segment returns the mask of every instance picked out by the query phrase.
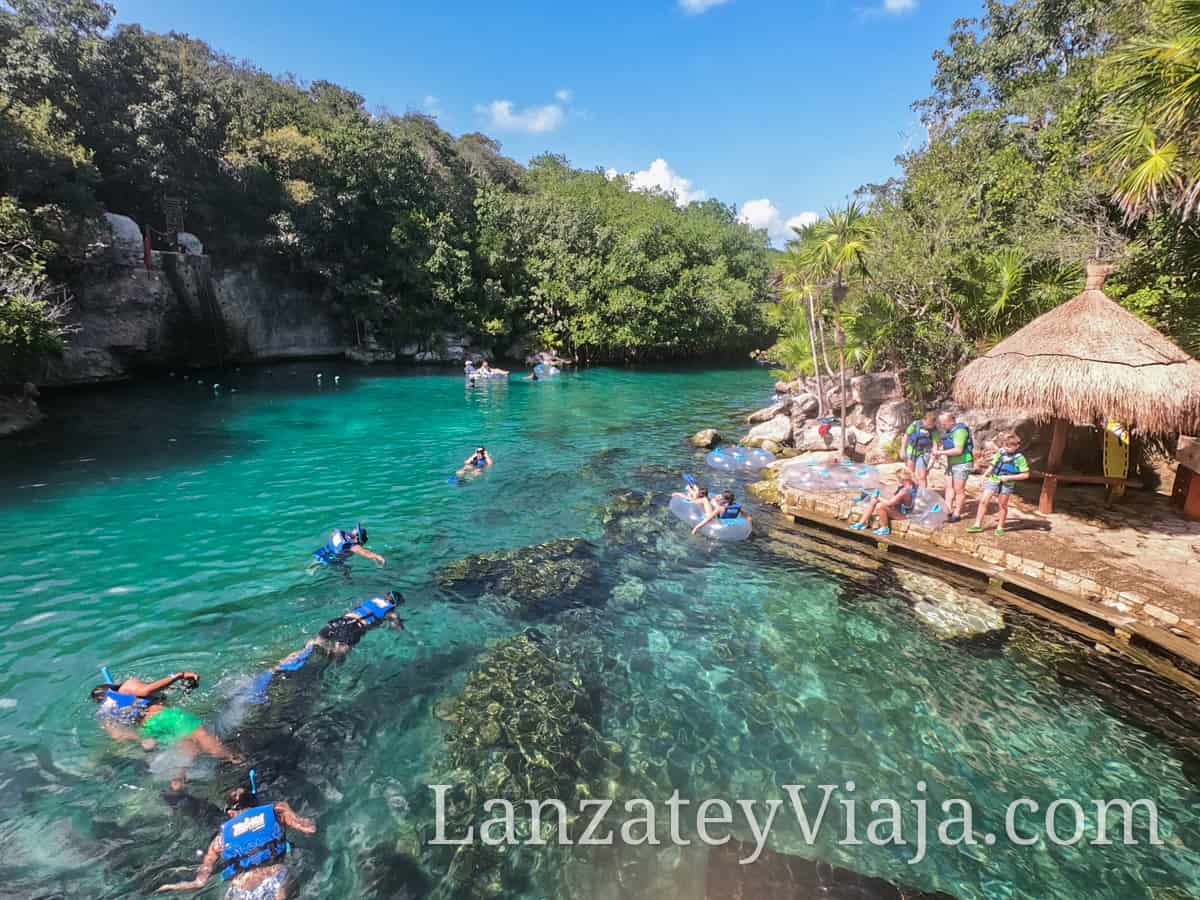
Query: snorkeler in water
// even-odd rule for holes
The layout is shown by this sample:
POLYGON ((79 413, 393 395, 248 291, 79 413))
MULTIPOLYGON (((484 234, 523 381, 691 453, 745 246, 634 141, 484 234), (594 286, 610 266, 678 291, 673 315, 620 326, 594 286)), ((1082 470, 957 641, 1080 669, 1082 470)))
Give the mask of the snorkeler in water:
POLYGON ((398 589, 379 597, 375 597, 329 621, 320 630, 317 637, 306 642, 304 646, 280 660, 270 669, 260 674, 253 680, 244 696, 252 703, 264 703, 268 701, 267 690, 278 673, 296 672, 306 667, 316 652, 325 659, 333 661, 342 659, 355 647, 366 633, 384 624, 405 631, 405 624, 398 611, 406 600, 398 589))
POLYGON ((310 564, 310 571, 315 571, 319 566, 334 567, 342 567, 355 555, 374 561, 381 567, 386 566, 386 558, 366 548, 368 537, 366 528, 360 523, 350 530, 334 529, 325 545, 313 552, 314 562, 310 564))
POLYGON ((297 814, 286 801, 261 802, 254 773, 251 769, 249 787, 235 788, 226 795, 225 821, 211 842, 193 880, 162 885, 157 892, 197 890, 204 886, 219 866, 223 880, 230 881, 225 900, 285 900, 290 894, 289 868, 284 862, 291 847, 287 838, 287 829, 310 835, 317 831, 315 821, 297 814))
POLYGON ((472 455, 466 459, 462 467, 456 473, 456 477, 460 479, 470 476, 477 476, 486 468, 494 464, 494 459, 483 445, 480 445, 472 455))
POLYGON ((140 741, 143 750, 151 751, 161 747, 178 746, 190 762, 202 753, 231 762, 240 762, 240 758, 204 727, 200 719, 187 711, 166 706, 158 695, 172 685, 180 682, 189 691, 199 685, 199 676, 193 672, 181 671, 152 682, 144 682, 134 678, 114 681, 104 668, 106 682, 93 688, 90 696, 99 705, 98 716, 107 733, 117 741, 140 741))
POLYGON ((304 647, 280 661, 276 667, 277 671, 297 668, 305 662, 315 649, 333 659, 340 659, 350 652, 359 642, 366 633, 384 624, 400 630, 405 630, 405 622, 399 615, 398 610, 406 601, 400 590, 394 590, 379 597, 373 598, 329 621, 321 629, 316 638, 306 643, 304 647))

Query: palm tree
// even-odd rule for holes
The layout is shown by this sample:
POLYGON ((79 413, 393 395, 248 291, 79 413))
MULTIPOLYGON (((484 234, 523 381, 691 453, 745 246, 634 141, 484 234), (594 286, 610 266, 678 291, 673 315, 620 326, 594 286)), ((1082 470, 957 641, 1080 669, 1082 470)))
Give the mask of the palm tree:
POLYGON ((815 306, 819 286, 814 280, 802 248, 808 227, 796 229, 797 239, 789 242, 787 251, 779 261, 779 266, 782 277, 782 300, 792 306, 803 300, 807 307, 806 318, 799 320, 792 313, 792 327, 786 329, 785 341, 798 341, 802 331, 807 331, 809 357, 815 374, 818 404, 818 416, 824 416, 825 401, 817 345, 817 314, 815 306))
POLYGON ((806 229, 802 238, 800 251, 804 257, 809 274, 815 280, 829 285, 831 289, 836 346, 838 350, 840 407, 839 452, 845 454, 846 383, 845 374, 845 360, 846 338, 842 308, 849 289, 848 278, 856 275, 862 279, 869 277, 866 254, 874 229, 866 210, 855 201, 850 201, 844 209, 828 210, 825 218, 806 229))
POLYGON ((989 343, 1020 328, 1039 315, 1052 309, 1082 288, 1083 274, 1079 265, 1055 260, 1036 260, 1018 248, 1004 247, 973 259, 966 267, 963 274, 953 279, 955 291, 964 298, 971 338, 989 343))
POLYGON ((1130 221, 1139 218, 1163 202, 1177 208, 1186 220, 1200 210, 1200 0, 1164 0, 1159 5, 1159 15, 1147 34, 1131 40, 1111 53, 1101 66, 1101 80, 1110 97, 1107 133, 1099 148, 1103 167, 1113 183, 1114 197, 1130 221))

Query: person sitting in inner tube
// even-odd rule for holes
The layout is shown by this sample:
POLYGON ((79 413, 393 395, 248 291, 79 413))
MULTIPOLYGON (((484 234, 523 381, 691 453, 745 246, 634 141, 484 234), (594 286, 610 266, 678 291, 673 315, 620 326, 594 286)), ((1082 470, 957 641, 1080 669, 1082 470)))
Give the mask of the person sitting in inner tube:
POLYGON ((464 375, 469 378, 474 376, 476 373, 476 368, 472 360, 468 358, 465 362, 464 367, 464 375))
POLYGON ((486 378, 497 376, 506 376, 511 373, 507 370, 491 367, 485 358, 481 363, 478 372, 479 376, 486 378))
POLYGON ((700 502, 705 503, 706 515, 692 530, 692 534, 696 534, 703 527, 716 519, 727 520, 737 519, 740 515, 750 521, 751 517, 743 513, 740 506, 735 501, 735 496, 732 490, 726 490, 716 498, 703 498, 700 502))
POLYGON ((98 685, 91 690, 91 698, 100 705, 98 714, 105 729, 111 737, 119 741, 140 740, 142 748, 150 752, 160 746, 179 745, 191 759, 202 753, 231 762, 239 762, 241 758, 205 729, 199 718, 184 710, 166 707, 156 695, 179 681, 189 690, 199 686, 199 676, 193 672, 181 671, 149 683, 133 678, 98 685))
POLYGON ((314 820, 298 815, 287 802, 260 803, 251 770, 251 787, 237 787, 226 795, 225 814, 227 818, 209 845, 193 880, 159 886, 158 892, 197 890, 203 887, 220 864, 222 879, 231 881, 225 900, 283 900, 289 895, 288 868, 283 862, 290 849, 286 829, 293 829, 304 834, 313 834, 317 830, 314 820))
POLYGON ((276 663, 275 671, 295 670, 303 666, 314 650, 319 650, 333 659, 340 659, 350 652, 366 633, 386 623, 393 628, 405 630, 404 620, 399 616, 398 610, 406 601, 400 590, 394 590, 379 597, 372 598, 340 616, 330 620, 320 630, 317 638, 308 641, 305 646, 276 663))
POLYGON ((494 461, 490 454, 484 446, 480 445, 472 455, 466 459, 463 465, 456 473, 457 477, 462 478, 469 475, 474 476, 480 474, 482 470, 492 465, 494 461))
POLYGON ((872 533, 882 536, 891 534, 890 521, 892 517, 905 517, 911 513, 916 502, 918 487, 912 473, 906 469, 902 469, 897 472, 899 483, 892 496, 885 501, 881 499, 879 491, 875 491, 858 521, 849 527, 854 530, 864 530, 868 527, 874 515, 878 515, 880 526, 872 533))
POLYGON ((367 530, 359 523, 352 530, 334 529, 326 545, 313 552, 315 563, 326 566, 343 566, 354 554, 376 562, 381 567, 386 565, 385 558, 364 547, 368 540, 367 530))

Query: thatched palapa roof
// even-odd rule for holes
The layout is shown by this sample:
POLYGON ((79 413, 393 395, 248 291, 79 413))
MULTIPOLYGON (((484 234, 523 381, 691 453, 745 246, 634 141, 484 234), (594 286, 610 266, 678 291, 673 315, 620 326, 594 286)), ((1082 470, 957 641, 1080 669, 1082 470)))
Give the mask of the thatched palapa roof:
POLYGON ((1200 364, 1163 335, 1113 302, 1101 291, 1110 267, 1089 265, 1087 288, 1079 295, 1038 318, 965 367, 955 378, 953 392, 957 402, 972 406, 1025 411, 1044 418, 1062 417, 1078 424, 1090 424, 1110 417, 1141 431, 1162 434, 1194 432, 1200 425, 1200 364))

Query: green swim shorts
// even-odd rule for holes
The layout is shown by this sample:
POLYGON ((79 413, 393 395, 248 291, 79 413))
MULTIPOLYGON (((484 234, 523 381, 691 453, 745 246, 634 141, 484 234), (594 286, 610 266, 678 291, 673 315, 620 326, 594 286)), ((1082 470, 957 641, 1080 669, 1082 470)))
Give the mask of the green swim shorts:
POLYGON ((152 738, 165 745, 171 745, 191 734, 202 725, 202 721, 197 717, 183 710, 168 707, 146 720, 141 729, 141 733, 144 738, 152 738))

